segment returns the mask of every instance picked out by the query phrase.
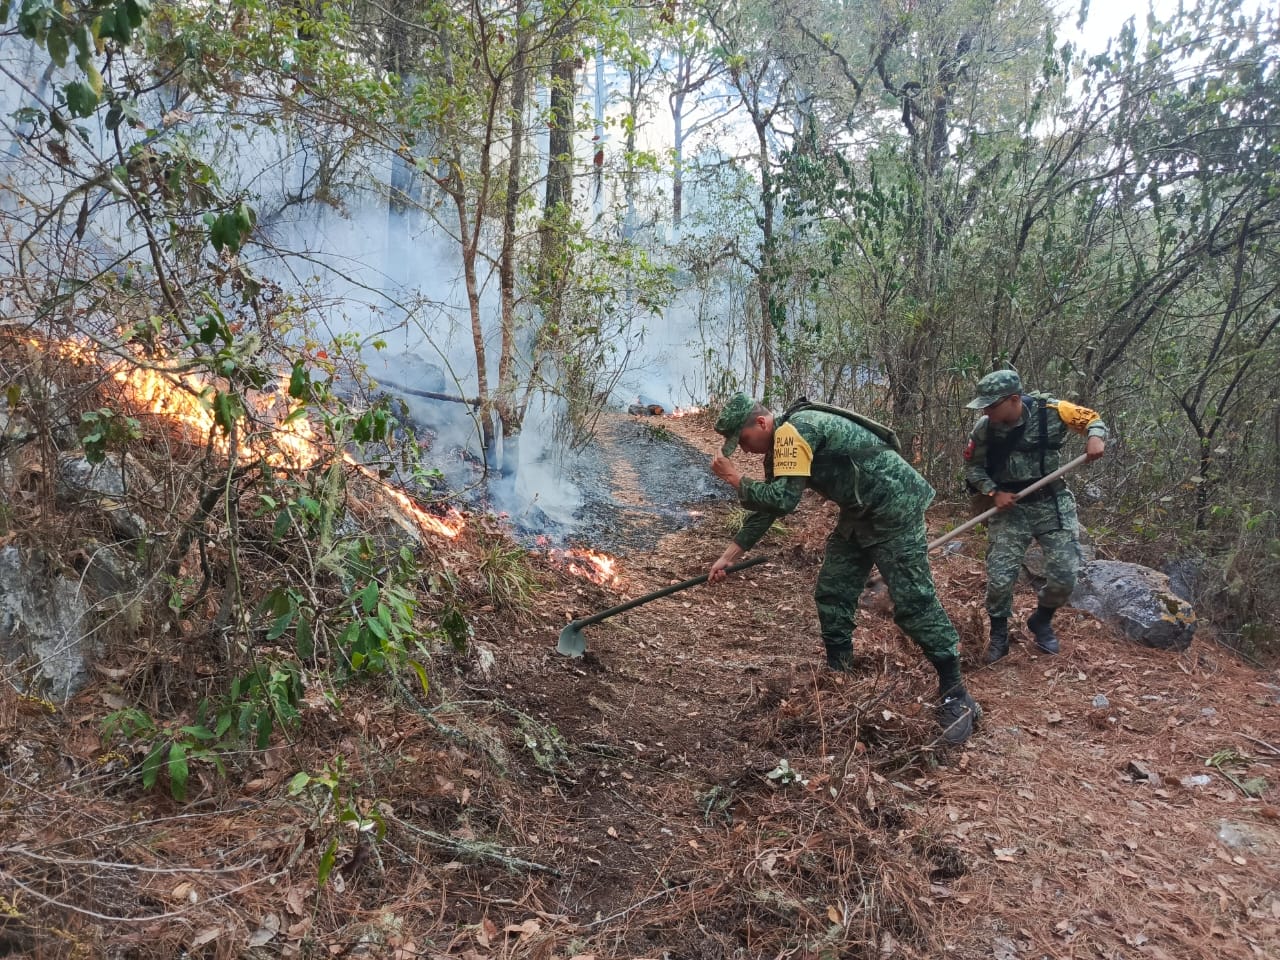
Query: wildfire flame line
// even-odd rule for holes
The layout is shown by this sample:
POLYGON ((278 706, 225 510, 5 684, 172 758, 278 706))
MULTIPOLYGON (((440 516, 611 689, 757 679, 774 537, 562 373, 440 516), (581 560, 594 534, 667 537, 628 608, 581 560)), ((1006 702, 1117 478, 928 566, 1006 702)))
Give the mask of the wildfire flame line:
MULTIPOLYGON (((193 430, 203 440, 210 440, 217 452, 230 459, 231 441, 220 429, 211 409, 212 386, 201 377, 155 363, 105 356, 95 344, 63 339, 52 344, 57 356, 77 363, 94 364, 108 373, 133 404, 193 430)), ((304 469, 313 465, 323 456, 324 448, 308 418, 298 415, 299 406, 288 403, 287 380, 281 377, 281 388, 275 395, 259 394, 251 398, 254 415, 266 423, 266 432, 256 432, 238 452, 238 460, 259 459, 279 468, 304 469)), ((426 533, 453 539, 465 528, 465 518, 454 508, 444 519, 430 513, 403 492, 392 487, 348 453, 343 453, 343 461, 373 482, 379 491, 390 498, 413 523, 426 533)), ((39 341, 30 341, 39 349, 39 341)))
MULTIPOLYGON (((160 363, 106 356, 95 344, 63 339, 52 344, 56 356, 78 363, 93 364, 106 371, 135 405, 193 430, 204 441, 210 441, 219 454, 231 458, 231 441, 221 430, 211 408, 214 387, 201 377, 160 363)), ((260 394, 247 398, 265 429, 254 432, 237 452, 239 459, 260 459, 283 469, 304 469, 315 464, 326 450, 309 420, 298 413, 301 405, 289 403, 286 378, 281 378, 281 389, 275 394, 260 394)), ((372 482, 375 489, 395 502, 402 515, 426 533, 453 539, 465 529, 466 519, 452 507, 444 518, 428 512, 407 494, 390 485, 369 468, 344 451, 342 461, 372 482)), ((576 547, 547 552, 573 574, 609 587, 622 583, 616 559, 604 553, 576 547)), ((692 408, 672 414, 679 416, 698 411, 692 408)), ((45 348, 38 340, 29 342, 38 349, 45 348)))

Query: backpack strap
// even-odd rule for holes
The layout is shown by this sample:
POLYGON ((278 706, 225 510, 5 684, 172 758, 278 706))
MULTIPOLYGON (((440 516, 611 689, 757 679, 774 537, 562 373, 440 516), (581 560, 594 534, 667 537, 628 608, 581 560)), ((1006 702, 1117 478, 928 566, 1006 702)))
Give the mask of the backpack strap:
POLYGON ((1021 396, 1024 411, 1020 423, 1011 430, 998 442, 992 442, 990 435, 990 423, 988 419, 988 432, 986 456, 986 472, 994 481, 996 473, 1004 469, 1010 455, 1015 449, 1019 449, 1029 421, 1032 415, 1030 404, 1035 398, 1021 396))
POLYGON ((787 407, 783 414, 775 421, 775 427, 783 425, 793 414, 806 410, 821 412, 840 416, 864 428, 876 436, 894 451, 901 454, 902 450, 896 432, 891 428, 855 411, 829 404, 809 400, 804 397, 800 397, 787 407))
MULTIPOLYGON (((1024 411, 1021 423, 1007 434, 999 444, 993 444, 988 440, 986 464, 987 473, 994 481, 996 473, 1004 468, 1012 452, 1037 453, 1039 461, 1039 472, 1036 478, 1015 484, 1005 484, 995 481, 1000 489, 1014 493, 1048 473, 1046 458, 1047 451, 1060 449, 1064 445, 1065 436, 1051 442, 1049 438, 1047 403, 1044 397, 1022 395, 1024 411), (1038 429, 1029 441, 1026 437, 1027 427, 1034 417, 1038 429)), ((1050 495, 1063 485, 1063 481, 1059 481, 1036 494, 1033 500, 1050 495)))

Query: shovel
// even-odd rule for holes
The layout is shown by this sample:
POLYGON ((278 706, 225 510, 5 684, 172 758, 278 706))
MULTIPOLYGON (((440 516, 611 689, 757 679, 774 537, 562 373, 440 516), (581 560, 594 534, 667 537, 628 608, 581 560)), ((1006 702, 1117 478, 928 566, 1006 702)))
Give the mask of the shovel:
MULTIPOLYGON (((572 621, 561 631, 556 649, 559 654, 572 657, 582 657, 586 650, 586 641, 581 632, 582 628, 646 603, 706 582, 709 575, 703 574, 694 578, 662 588, 592 615, 572 621)), ((766 562, 772 557, 760 556, 726 567, 725 573, 731 573, 766 562)))
MULTIPOLYGON (((1051 483, 1088 460, 1087 454, 1082 454, 1058 469, 1034 482, 1015 494, 1015 500, 1019 500, 1031 493, 1051 483)), ((995 515, 998 511, 998 507, 992 507, 927 544, 927 551, 933 550, 995 515)), ((883 579, 878 573, 867 581, 867 587, 877 588, 883 579)))

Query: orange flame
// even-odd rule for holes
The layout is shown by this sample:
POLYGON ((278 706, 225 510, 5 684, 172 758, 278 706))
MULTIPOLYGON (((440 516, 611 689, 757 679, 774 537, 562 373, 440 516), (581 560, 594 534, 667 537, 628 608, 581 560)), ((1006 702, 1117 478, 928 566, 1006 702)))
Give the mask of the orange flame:
POLYGON ((562 550, 549 550, 548 555, 554 560, 563 564, 566 570, 570 573, 604 586, 616 586, 622 582, 622 577, 618 571, 616 558, 603 553, 583 548, 569 548, 562 550))
MULTIPOLYGON (((163 363, 146 366, 121 358, 103 357, 96 345, 72 341, 58 341, 54 346, 57 355, 77 363, 93 363, 105 369, 120 386, 131 403, 190 428, 201 441, 211 438, 216 450, 229 458, 231 442, 218 426, 210 406, 214 390, 200 377, 182 372, 176 365, 167 368, 163 363)), ((267 424, 265 434, 255 434, 240 452, 241 459, 262 458, 273 466, 289 469, 303 469, 319 461, 323 451, 312 425, 288 399, 287 380, 282 378, 280 390, 274 394, 260 394, 250 398, 255 416, 267 424)), ((462 513, 452 508, 446 517, 439 517, 425 510, 406 494, 386 484, 377 474, 344 452, 343 461, 375 483, 376 489, 391 498, 409 520, 425 533, 456 539, 466 525, 462 513)))
POLYGON ((676 407, 669 416, 672 418, 681 418, 702 412, 703 408, 695 405, 690 407, 676 407))
MULTIPOLYGON (((218 427, 211 407, 215 390, 205 381, 164 358, 147 362, 103 355, 95 344, 64 340, 53 345, 57 355, 77 363, 94 363, 109 373, 130 401, 155 414, 163 416, 188 428, 202 440, 211 438, 215 449, 224 456, 231 456, 230 440, 218 427)), ((288 403, 287 382, 282 378, 280 390, 275 394, 259 394, 249 399, 256 417, 265 420, 269 437, 254 435, 238 453, 240 460, 262 458, 275 467, 304 468, 315 463, 322 456, 313 429, 307 418, 295 415, 299 406, 288 403)))
POLYGON ((343 458, 345 462, 374 482, 382 492, 389 496, 414 523, 425 532, 452 539, 457 537, 465 527, 465 517, 457 510, 451 507, 445 519, 435 515, 423 508, 407 494, 388 485, 370 469, 344 453, 343 458))

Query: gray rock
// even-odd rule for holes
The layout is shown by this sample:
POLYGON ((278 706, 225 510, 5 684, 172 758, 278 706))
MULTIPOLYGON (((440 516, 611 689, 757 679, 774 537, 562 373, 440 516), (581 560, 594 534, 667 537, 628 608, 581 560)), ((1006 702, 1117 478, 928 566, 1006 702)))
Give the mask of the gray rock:
POLYGON ((1099 693, 1093 699, 1092 706, 1097 709, 1107 709, 1110 705, 1108 698, 1103 694, 1099 693))
POLYGON ((0 550, 0 656, 10 676, 16 678, 21 688, 65 701, 88 681, 87 659, 90 633, 89 610, 76 582, 61 575, 42 553, 26 554, 13 545, 0 550))
POLYGON ((100 464, 94 464, 82 455, 66 455, 59 457, 57 494, 62 499, 72 501, 95 497, 119 500, 131 496, 144 496, 154 487, 154 482, 146 470, 132 457, 110 452, 100 464))
POLYGON ((1128 638, 1141 645, 1158 649, 1184 650, 1191 644, 1196 628, 1196 614, 1191 604, 1174 593, 1165 574, 1140 565, 1116 561, 1095 560, 1085 565, 1069 604, 1115 626, 1128 638))
POLYGON ((110 452, 100 464, 94 464, 82 455, 65 455, 58 458, 57 496, 64 503, 96 505, 103 511, 117 536, 124 540, 144 539, 149 531, 145 520, 124 505, 127 498, 145 497, 154 487, 154 481, 144 467, 131 457, 110 452))

